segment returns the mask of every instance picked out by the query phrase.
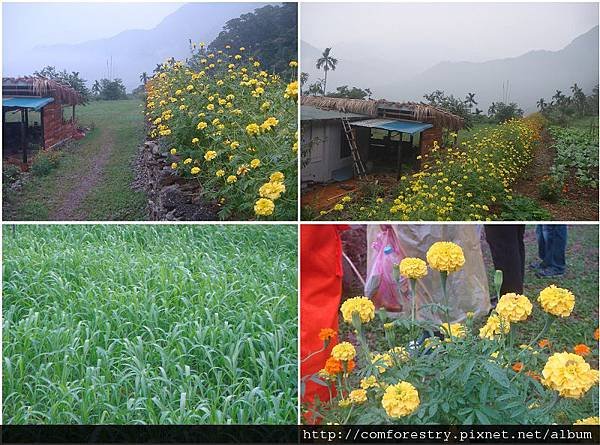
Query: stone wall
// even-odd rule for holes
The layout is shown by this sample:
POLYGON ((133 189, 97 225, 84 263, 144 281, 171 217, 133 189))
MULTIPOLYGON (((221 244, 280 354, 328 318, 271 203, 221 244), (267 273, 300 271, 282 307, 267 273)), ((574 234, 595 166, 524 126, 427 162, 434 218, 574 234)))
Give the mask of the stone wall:
POLYGON ((170 221, 198 221, 217 220, 218 207, 205 201, 201 195, 202 189, 201 184, 197 181, 181 178, 171 167, 167 152, 162 152, 158 144, 154 141, 146 141, 140 149, 135 168, 137 176, 134 186, 146 193, 148 200, 148 215, 150 220, 159 221, 165 220, 170 221))

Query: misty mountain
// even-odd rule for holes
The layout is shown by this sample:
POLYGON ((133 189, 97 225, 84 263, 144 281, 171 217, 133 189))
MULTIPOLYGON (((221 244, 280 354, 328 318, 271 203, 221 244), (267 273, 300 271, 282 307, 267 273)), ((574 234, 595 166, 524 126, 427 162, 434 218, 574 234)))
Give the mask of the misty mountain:
MULTIPOLYGON (((506 100, 518 103, 526 112, 535 111, 537 99, 543 97, 549 100, 557 88, 570 95, 570 86, 576 82, 587 95, 598 82, 599 45, 599 30, 597 26, 573 40, 570 44, 558 51, 534 50, 517 57, 477 62, 462 62, 457 60, 482 60, 482 55, 471 55, 447 48, 435 53, 418 46, 408 51, 398 51, 398 55, 390 54, 387 58, 373 59, 375 51, 370 52, 366 59, 358 58, 365 51, 356 49, 355 58, 343 59, 341 55, 346 51, 334 43, 332 54, 339 59, 338 68, 328 75, 328 91, 334 91, 336 86, 347 84, 363 88, 368 87, 373 91, 373 97, 404 101, 410 100, 421 101, 424 94, 440 89, 463 99, 468 92, 475 92, 479 107, 486 112, 490 102, 506 100), (427 57, 439 57, 431 61, 428 69, 417 69, 427 62, 427 57), (416 51, 429 56, 419 59, 408 56, 416 51), (508 82, 509 88, 503 92, 503 84, 508 82)), ((309 84, 322 77, 324 73, 313 67, 322 51, 302 41, 302 71, 310 73, 309 84)))
MULTIPOLYGON (((203 41, 208 44, 217 36, 227 21, 266 5, 263 3, 190 3, 183 6, 168 16, 155 28, 148 30, 128 30, 109 38, 94 40, 78 44, 66 44, 43 46, 38 46, 28 53, 19 54, 17 60, 4 60, 4 76, 29 75, 47 65, 70 71, 79 71, 90 86, 94 80, 108 76, 107 62, 112 58, 112 78, 122 78, 129 91, 140 84, 139 77, 144 70, 150 75, 157 64, 163 62, 171 56, 181 60, 189 55, 189 38, 196 42, 203 41)), ((143 14, 143 4, 140 4, 140 13, 143 14)))

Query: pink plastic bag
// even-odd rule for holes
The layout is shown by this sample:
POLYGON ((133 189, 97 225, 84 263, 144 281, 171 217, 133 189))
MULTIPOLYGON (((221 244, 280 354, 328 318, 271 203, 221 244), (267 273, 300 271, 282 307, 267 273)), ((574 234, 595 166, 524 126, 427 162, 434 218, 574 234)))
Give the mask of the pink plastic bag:
POLYGON ((404 277, 400 277, 396 270, 399 263, 405 256, 401 248, 397 237, 393 229, 390 225, 382 225, 381 230, 371 247, 376 250, 376 252, 371 268, 368 272, 365 287, 365 296, 371 299, 377 309, 383 308, 391 312, 401 312, 406 302, 406 297, 408 293, 408 282, 404 277))

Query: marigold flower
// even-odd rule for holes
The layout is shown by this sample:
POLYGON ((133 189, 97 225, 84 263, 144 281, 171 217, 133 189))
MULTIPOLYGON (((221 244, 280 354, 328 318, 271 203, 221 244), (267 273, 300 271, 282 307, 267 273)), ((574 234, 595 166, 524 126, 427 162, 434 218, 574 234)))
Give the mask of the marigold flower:
POLYGON ((564 317, 568 317, 571 313, 574 307, 575 301, 574 295, 568 289, 559 288, 554 285, 550 285, 550 286, 541 291, 538 298, 538 301, 541 305, 544 311, 556 316, 564 317))
POLYGON ((599 339, 600 341, 600 333, 598 328, 596 328, 593 335, 593 338, 598 341, 599 339))
POLYGON ((259 189, 259 193, 261 197, 270 198, 268 199, 274 200, 278 199, 282 193, 286 192, 286 188, 284 184, 280 182, 269 182, 262 185, 259 189))
POLYGON ((429 249, 426 255, 427 261, 432 268, 441 272, 445 272, 449 273, 458 271, 464 266, 465 260, 462 248, 453 242, 435 242, 429 249))
POLYGON ((225 175, 225 171, 221 169, 220 169, 216 171, 215 175, 218 177, 223 177, 225 175))
POLYGON ((234 175, 229 175, 226 180, 226 182, 232 184, 230 183, 235 183, 237 181, 237 177, 234 175))
POLYGON ((401 275, 410 279, 421 279, 427 275, 427 266, 426 262, 421 259, 417 258, 412 258, 408 257, 403 259, 402 259, 399 265, 399 270, 401 275))
POLYGON ((453 338, 464 338, 466 335, 465 327, 460 323, 451 323, 448 327, 448 323, 443 323, 440 328, 445 337, 445 342, 451 342, 450 336, 453 338))
POLYGON ((275 206, 273 201, 269 199, 265 198, 259 198, 255 203, 254 208, 255 214, 262 216, 268 216, 272 214, 274 210, 275 206))
POLYGON ((173 147, 170 151, 171 156, 172 155, 176 155, 177 154, 177 150, 174 148, 173 147))
POLYGON ((190 171, 191 174, 194 175, 198 174, 200 172, 200 168, 198 167, 193 167, 190 171))
POLYGON ((383 373, 389 368, 393 366, 393 360, 390 354, 388 353, 381 354, 377 353, 372 355, 371 363, 376 365, 379 373, 383 373))
POLYGON ((559 392, 561 397, 579 399, 593 386, 598 382, 598 370, 594 370, 581 356, 566 352, 553 354, 546 363, 542 372, 543 376, 542 383, 548 387, 559 392))
POLYGON ((186 158, 183 163, 186 164, 190 164, 192 161, 192 159, 190 158, 186 158))
POLYGON ((389 354, 398 359, 402 361, 408 361, 410 357, 410 356, 408 352, 404 347, 400 346, 395 347, 388 350, 388 354, 389 354))
POLYGON ((344 209, 344 205, 340 203, 334 205, 333 210, 338 211, 342 211, 344 209))
POLYGON ((416 411, 420 404, 419 394, 415 387, 412 384, 402 381, 397 384, 388 386, 382 398, 382 405, 388 415, 393 418, 398 418, 407 416, 416 411))
POLYGON ((497 336, 501 334, 507 334, 510 330, 510 322, 496 314, 492 314, 488 319, 485 325, 481 329, 480 327, 479 336, 482 338, 493 339, 497 336))
POLYGON ((285 178, 284 174, 281 172, 278 171, 273 173, 270 176, 270 182, 283 182, 285 178))
POLYGON ((246 126, 246 131, 248 135, 258 135, 260 132, 260 127, 259 125, 255 123, 252 123, 246 126))
POLYGON ((342 372, 343 371, 342 362, 334 357, 330 357, 326 360, 324 370, 330 375, 334 376, 342 372))
POLYGON ((214 159, 217 155, 217 152, 215 151, 210 150, 205 153, 204 158, 206 161, 210 161, 214 159))
POLYGON ((516 372, 521 372, 521 371, 523 368, 523 363, 521 362, 516 362, 512 365, 512 369, 516 372))
POLYGON ((352 405, 352 403, 350 400, 346 399, 342 399, 338 402, 338 406, 342 408, 344 408, 348 407, 352 405))
POLYGON ((537 373, 533 371, 526 371, 525 374, 531 378, 538 381, 541 381, 541 376, 537 373))
POLYGON ((576 425, 596 425, 600 424, 600 417, 589 417, 582 419, 578 420, 573 424, 576 425))
POLYGON ((348 398, 353 404, 358 405, 356 404, 361 404, 367 401, 367 393, 365 389, 355 389, 349 393, 348 398))
POLYGON ((359 318, 362 323, 366 323, 374 319, 375 313, 375 308, 373 303, 370 299, 363 296, 359 296, 357 297, 349 298, 343 303, 340 309, 344 319, 348 323, 353 323, 352 315, 355 311, 359 316, 359 318))
POLYGON ((173 169, 177 169, 178 165, 176 162, 174 162, 171 164, 171 168, 173 169))
POLYGON ((526 320, 529 315, 531 314, 533 306, 526 296, 513 293, 507 293, 500 298, 496 307, 496 312, 502 317, 512 322, 517 322, 526 320))
POLYGON ((583 344, 578 344, 573 347, 573 352, 578 355, 583 357, 589 355, 591 351, 591 350, 587 345, 583 344))
POLYGON ((325 328, 321 329, 318 335, 318 338, 323 341, 329 340, 333 338, 337 335, 336 331, 330 328, 325 328))
POLYGON ((370 376, 365 378, 361 379, 360 384, 361 388, 366 390, 370 388, 379 387, 379 384, 375 376, 370 376))
POLYGON ((261 161, 258 159, 252 159, 250 163, 250 166, 253 168, 257 168, 259 165, 260 167, 261 161))
POLYGON ((297 100, 298 94, 298 83, 297 81, 293 81, 287 85, 284 95, 285 99, 290 99, 297 100))
POLYGON ((549 347, 550 345, 550 341, 547 339, 543 339, 538 342, 539 347, 542 348, 549 347))
POLYGON ((356 355, 356 351, 354 347, 351 343, 347 342, 342 342, 333 347, 331 352, 331 356, 339 360, 346 361, 352 360, 356 355))

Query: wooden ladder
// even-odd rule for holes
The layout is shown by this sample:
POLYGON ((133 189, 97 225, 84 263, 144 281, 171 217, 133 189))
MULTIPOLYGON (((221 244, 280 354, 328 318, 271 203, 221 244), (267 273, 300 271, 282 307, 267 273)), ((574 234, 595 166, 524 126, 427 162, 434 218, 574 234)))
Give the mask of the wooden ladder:
POLYGON ((366 170, 361 158, 360 153, 356 144, 356 140, 349 121, 347 117, 342 117, 341 119, 346 138, 349 144, 353 160, 354 168, 357 175, 359 179, 364 179, 366 176, 366 170))

